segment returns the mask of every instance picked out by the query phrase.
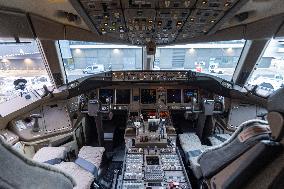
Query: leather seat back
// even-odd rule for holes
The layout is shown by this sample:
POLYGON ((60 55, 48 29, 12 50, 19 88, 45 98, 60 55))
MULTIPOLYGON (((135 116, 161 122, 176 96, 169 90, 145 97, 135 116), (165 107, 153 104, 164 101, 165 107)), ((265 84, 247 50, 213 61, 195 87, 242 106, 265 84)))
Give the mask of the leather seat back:
POLYGON ((210 184, 212 188, 228 188, 233 189, 237 188, 252 189, 280 189, 284 188, 284 137, 284 100, 283 102, 284 94, 284 88, 281 88, 272 94, 268 99, 268 106, 267 108, 269 112, 267 117, 271 131, 271 135, 270 140, 262 141, 258 143, 239 157, 234 161, 223 169, 210 179, 210 184))
POLYGON ((204 178, 210 178, 221 170, 234 160, 240 156, 249 149, 260 141, 263 140, 268 140, 270 137, 270 132, 267 121, 257 120, 251 120, 242 124, 238 128, 233 134, 230 139, 229 139, 221 145, 211 148, 207 150, 201 154, 198 160, 204 178), (254 133, 254 128, 259 129, 264 132, 254 133))
POLYGON ((36 189, 40 188, 41 189, 53 189, 57 188, 64 189, 72 189, 74 185, 76 185, 72 178, 56 169, 50 166, 30 160, 25 157, 16 151, 6 144, 0 139, 0 184, 0 189, 18 189, 23 188, 36 189))

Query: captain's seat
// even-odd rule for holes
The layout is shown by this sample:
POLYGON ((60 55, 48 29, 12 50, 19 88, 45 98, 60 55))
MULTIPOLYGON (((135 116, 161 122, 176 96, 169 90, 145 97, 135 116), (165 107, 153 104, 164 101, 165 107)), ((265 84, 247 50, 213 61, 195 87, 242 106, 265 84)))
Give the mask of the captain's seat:
POLYGON ((0 189, 18 189, 22 188, 37 189, 49 189, 53 188, 53 189, 57 188, 64 189, 72 189, 77 183, 67 174, 49 165, 37 162, 29 159, 25 157, 8 145, 0 138, 0 184, 0 189))
POLYGON ((42 149, 34 158, 34 160, 28 159, 8 145, 0 138, 0 186, 1 189, 14 189, 18 188, 41 189, 53 189, 57 188, 64 189, 91 189, 94 180, 98 175, 99 169, 105 149, 102 147, 98 147, 84 146, 80 149, 77 160, 74 162, 63 162, 67 150, 63 147, 47 147, 42 149), (45 152, 49 152, 51 154, 45 154, 45 152), (44 153, 46 157, 43 157, 44 153))

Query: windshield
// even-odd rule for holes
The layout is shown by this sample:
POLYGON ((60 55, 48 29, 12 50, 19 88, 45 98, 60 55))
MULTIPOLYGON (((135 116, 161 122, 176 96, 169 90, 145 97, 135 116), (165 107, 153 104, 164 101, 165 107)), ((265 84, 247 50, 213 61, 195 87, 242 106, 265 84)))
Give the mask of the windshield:
POLYGON ((267 89, 276 90, 283 86, 284 82, 284 77, 283 79, 284 73, 284 39, 272 39, 269 43, 258 63, 256 65, 255 69, 252 73, 248 80, 247 84, 253 85, 257 85, 267 89))
POLYGON ((23 43, 17 43, 5 40, 0 40, 0 89, 0 103, 7 101, 15 97, 21 93, 24 93, 30 90, 42 88, 44 84, 45 85, 50 86, 51 84, 50 79, 45 68, 44 63, 36 43, 33 39, 23 43))
POLYGON ((100 43, 90 42, 74 41, 60 40, 59 42, 60 50, 68 82, 70 82, 77 79, 88 75, 114 70, 142 70, 142 47, 123 45, 104 44, 100 43))
POLYGON ((242 39, 237 41, 224 41, 207 43, 180 45, 161 47, 157 48, 154 64, 154 70, 192 70, 197 72, 201 72, 217 76, 229 81, 231 80, 245 43, 242 39))
MULTIPOLYGON (((245 43, 242 39, 237 41, 233 41, 215 42, 195 44, 169 46, 157 48, 152 69, 155 70, 191 70, 215 75, 227 80, 231 80, 243 48, 245 43)), ((124 70, 142 70, 143 66, 143 56, 144 56, 142 47, 123 45, 106 44, 90 42, 71 41, 61 40, 59 43, 62 57, 68 81, 69 82, 82 77, 93 74, 113 70, 113 71, 124 70)))

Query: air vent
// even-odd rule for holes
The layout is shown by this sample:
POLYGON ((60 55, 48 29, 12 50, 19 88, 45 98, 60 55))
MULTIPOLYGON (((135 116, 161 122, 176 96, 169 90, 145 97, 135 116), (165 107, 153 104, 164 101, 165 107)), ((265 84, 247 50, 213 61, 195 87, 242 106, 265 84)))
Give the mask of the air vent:
POLYGON ((79 16, 75 14, 60 10, 58 10, 55 15, 56 17, 67 20, 68 22, 72 22, 78 25, 81 24, 81 20, 79 16))
POLYGON ((249 12, 245 12, 235 15, 235 18, 240 22, 242 22, 246 20, 246 18, 247 20, 249 16, 249 12))

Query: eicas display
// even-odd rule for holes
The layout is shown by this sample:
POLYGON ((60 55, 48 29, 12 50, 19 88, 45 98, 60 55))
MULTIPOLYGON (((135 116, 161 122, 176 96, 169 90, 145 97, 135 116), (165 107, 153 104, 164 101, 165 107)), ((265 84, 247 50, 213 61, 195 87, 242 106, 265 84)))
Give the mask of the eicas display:
POLYGON ((116 92, 116 104, 130 104, 130 89, 117 89, 116 92))
POLYGON ((141 103, 144 104, 152 104, 156 103, 156 90, 154 89, 141 89, 141 103))

